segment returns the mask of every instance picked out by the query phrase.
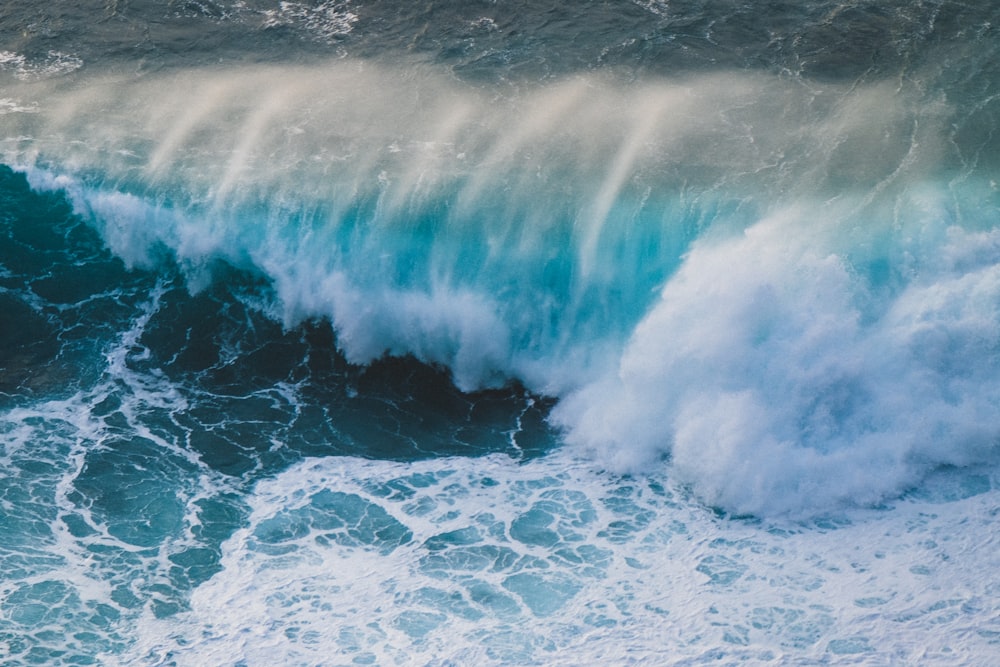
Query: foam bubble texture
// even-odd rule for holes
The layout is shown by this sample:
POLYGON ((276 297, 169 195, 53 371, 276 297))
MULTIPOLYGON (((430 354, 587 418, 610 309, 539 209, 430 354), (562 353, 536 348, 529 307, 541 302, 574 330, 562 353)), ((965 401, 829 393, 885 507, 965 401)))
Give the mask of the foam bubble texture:
MULTIPOLYGON (((639 470, 662 454, 671 457, 675 471, 708 502, 735 512, 761 514, 808 514, 835 511, 846 504, 872 504, 901 493, 936 467, 995 463, 1000 439, 1000 393, 996 352, 1000 343, 1000 258, 997 232, 941 228, 946 213, 936 209, 922 217, 916 208, 902 230, 893 232, 891 244, 873 251, 907 258, 888 270, 871 256, 853 256, 844 228, 853 218, 827 205, 822 226, 802 219, 817 209, 793 209, 756 224, 737 236, 699 242, 630 339, 617 370, 566 398, 555 410, 571 442, 590 448, 622 470, 639 470)), ((878 220, 862 234, 878 244, 878 220)))
POLYGON ((810 524, 732 522, 691 504, 684 491, 660 478, 629 479, 593 473, 589 465, 559 455, 521 465, 504 458, 435 460, 406 465, 355 459, 309 460, 257 485, 248 524, 224 544, 223 570, 193 593, 190 611, 163 622, 146 615, 136 626, 137 643, 124 660, 148 664, 264 664, 273 661, 391 664, 662 664, 716 664, 720 661, 809 663, 848 660, 867 662, 926 660, 935 664, 959 664, 989 654, 1000 629, 993 598, 997 586, 977 573, 996 564, 994 538, 981 539, 996 505, 995 481, 964 492, 952 480, 941 488, 959 492, 942 505, 942 498, 901 502, 894 509, 810 524))

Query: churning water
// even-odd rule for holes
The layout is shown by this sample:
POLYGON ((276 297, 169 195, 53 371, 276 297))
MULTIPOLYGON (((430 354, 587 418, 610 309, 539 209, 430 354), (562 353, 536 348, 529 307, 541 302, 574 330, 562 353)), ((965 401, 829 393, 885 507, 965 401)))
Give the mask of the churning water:
POLYGON ((937 1, 765 3, 655 2, 136 2, 14 3, 0 10, 0 656, 8 664, 266 665, 271 664, 991 664, 1000 643, 1000 468, 1000 8, 937 1))

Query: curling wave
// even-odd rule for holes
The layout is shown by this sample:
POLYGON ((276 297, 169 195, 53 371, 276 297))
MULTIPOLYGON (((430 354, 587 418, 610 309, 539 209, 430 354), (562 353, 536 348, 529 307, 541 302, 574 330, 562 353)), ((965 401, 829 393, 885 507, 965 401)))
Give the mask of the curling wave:
POLYGON ((390 353, 448 367, 458 387, 469 390, 515 381, 561 400, 552 417, 570 443, 619 471, 635 471, 664 456, 705 501, 733 511, 763 514, 811 514, 846 504, 870 504, 899 493, 937 466, 995 463, 1000 425, 997 349, 1000 342, 1000 238, 996 229, 1000 198, 983 148, 961 141, 973 117, 914 86, 820 84, 772 76, 712 74, 671 81, 623 82, 611 76, 579 77, 505 94, 460 84, 422 65, 389 72, 369 63, 348 60, 316 66, 184 71, 131 79, 111 75, 13 84, 8 112, 1 117, 3 161, 27 171, 34 188, 63 189, 114 252, 131 265, 152 267, 165 258, 182 266, 193 292, 208 285, 218 259, 265 275, 270 287, 258 304, 288 326, 316 316, 331 320, 347 360, 361 365, 390 353))

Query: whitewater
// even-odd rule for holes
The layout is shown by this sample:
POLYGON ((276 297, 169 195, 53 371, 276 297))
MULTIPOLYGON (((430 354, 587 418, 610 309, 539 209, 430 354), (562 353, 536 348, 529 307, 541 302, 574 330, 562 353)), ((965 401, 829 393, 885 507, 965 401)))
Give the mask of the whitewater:
POLYGON ((997 516, 1000 511, 1000 98, 995 94, 998 10, 948 3, 807 3, 801 8, 641 2, 535 7, 517 3, 416 9, 347 2, 261 2, 147 3, 52 13, 17 3, 0 16, 0 455, 0 660, 10 664, 873 664, 991 665, 1000 641, 997 516))

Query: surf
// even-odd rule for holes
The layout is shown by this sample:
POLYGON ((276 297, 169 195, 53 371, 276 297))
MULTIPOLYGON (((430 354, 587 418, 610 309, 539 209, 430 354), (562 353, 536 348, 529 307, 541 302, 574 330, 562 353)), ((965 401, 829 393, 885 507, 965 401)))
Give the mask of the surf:
POLYGON ((255 306, 288 329, 315 318, 331 321, 338 347, 352 365, 400 355, 444 368, 463 392, 520 382, 531 392, 560 399, 551 420, 578 451, 619 472, 637 471, 663 458, 709 502, 739 513, 807 514, 896 497, 938 466, 993 463, 999 400, 991 380, 999 314, 993 309, 997 188, 979 165, 955 159, 952 140, 962 110, 922 95, 920 86, 819 84, 779 76, 717 73, 664 80, 582 75, 505 92, 462 82, 429 65, 388 70, 370 61, 341 60, 314 65, 167 71, 141 77, 97 73, 76 79, 16 83, 3 124, 2 160, 22 170, 37 190, 61 190, 127 267, 175 263, 195 295, 217 280, 220 263, 259 275, 266 285, 255 306), (874 478, 858 474, 875 466, 891 472, 874 478))

